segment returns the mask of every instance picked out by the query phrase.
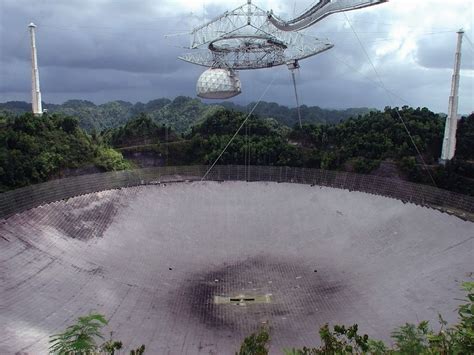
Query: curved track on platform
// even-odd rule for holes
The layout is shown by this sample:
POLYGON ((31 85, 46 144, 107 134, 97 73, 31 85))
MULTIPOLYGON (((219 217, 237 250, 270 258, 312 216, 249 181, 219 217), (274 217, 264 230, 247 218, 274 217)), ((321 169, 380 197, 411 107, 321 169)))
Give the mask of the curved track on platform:
POLYGON ((248 182, 191 182, 125 188, 89 194, 35 208, 8 218, 0 226, 0 324, 5 325, 0 340, 0 353, 26 352, 34 354, 47 352, 48 336, 64 329, 80 316, 96 310, 108 316, 115 337, 131 348, 146 344, 149 354, 233 354, 244 337, 265 322, 271 326, 273 354, 286 347, 316 344, 318 328, 325 323, 358 323, 361 330, 376 338, 388 339, 394 326, 425 319, 436 320, 439 311, 450 321, 456 320, 455 308, 460 297, 459 282, 473 277, 474 224, 435 210, 379 196, 324 187, 282 183, 248 182), (258 300, 265 294, 271 303, 249 302, 244 306, 214 303, 215 296, 234 297, 242 295, 258 300))

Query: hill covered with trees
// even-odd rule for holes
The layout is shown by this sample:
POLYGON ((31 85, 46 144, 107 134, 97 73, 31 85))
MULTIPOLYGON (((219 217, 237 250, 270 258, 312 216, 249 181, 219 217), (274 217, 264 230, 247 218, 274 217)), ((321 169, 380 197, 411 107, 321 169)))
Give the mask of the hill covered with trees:
MULTIPOLYGON (((445 166, 437 164, 441 148, 445 118, 424 108, 387 108, 383 111, 373 111, 335 123, 314 123, 290 128, 274 118, 263 118, 252 114, 220 158, 219 164, 231 164, 291 166, 350 171, 361 173, 381 175, 428 184, 435 184, 439 187, 474 196, 474 115, 464 118, 459 122, 457 158, 445 166), (390 174, 384 175, 388 166, 390 174), (413 141, 421 153, 415 149, 413 141)), ((80 127, 78 119, 60 114, 48 114, 38 118, 29 114, 0 116, 0 143, 0 190, 23 186, 64 175, 68 170, 89 167, 105 170, 123 169, 129 167, 195 164, 212 164, 247 117, 246 113, 217 106, 205 106, 207 111, 200 111, 200 101, 182 98, 183 102, 177 100, 148 103, 158 112, 173 111, 179 117, 178 111, 187 105, 186 113, 192 112, 191 106, 195 108, 193 124, 184 133, 174 129, 171 123, 160 123, 150 115, 142 112, 118 127, 88 133, 80 127)))
MULTIPOLYGON (((60 105, 44 103, 43 107, 51 113, 58 113, 75 117, 79 120, 79 126, 88 132, 100 131, 121 126, 141 113, 146 113, 154 122, 168 126, 180 133, 188 131, 192 126, 201 122, 218 110, 223 107, 244 113, 248 112, 254 107, 254 103, 244 106, 227 102, 215 104, 206 104, 197 99, 180 96, 172 100, 164 98, 153 100, 146 103, 139 102, 134 104, 124 101, 114 101, 98 105, 86 100, 70 100, 60 105)), ((318 107, 310 107, 303 105, 301 109, 304 123, 337 123, 348 118, 364 114, 370 111, 366 108, 339 110, 329 110, 318 107)), ((297 108, 290 108, 273 103, 261 102, 255 110, 255 114, 264 118, 273 118, 282 124, 292 128, 298 121, 297 108)), ((31 111, 31 105, 25 102, 13 101, 0 104, 0 114, 22 114, 31 111)))
POLYGON ((40 118, 28 113, 15 117, 0 117, 1 126, 0 133, 0 192, 10 189, 45 181, 54 178, 60 177, 68 170, 88 167, 100 170, 116 170, 130 168, 129 163, 125 161, 120 153, 106 146, 99 144, 96 140, 81 129, 78 124, 78 120, 72 117, 55 114, 51 115, 44 115, 40 118))
MULTIPOLYGON (((440 155, 445 118, 424 108, 416 108, 404 107, 400 109, 387 107, 384 111, 372 111, 363 116, 354 117, 336 124, 306 124, 301 128, 297 125, 292 129, 280 124, 274 119, 265 119, 252 115, 233 140, 219 160, 219 164, 239 164, 289 166, 351 171, 369 174, 380 174, 386 165, 395 169, 399 178, 432 185, 434 179, 437 186, 463 193, 474 195, 474 171, 472 142, 474 115, 464 118, 460 123, 458 134, 459 148, 457 158, 444 167, 437 163, 440 155), (421 153, 421 157, 417 151, 414 142, 421 153), (406 132, 405 123, 410 135, 406 132)), ((204 120, 196 125, 186 134, 178 135, 168 130, 168 139, 159 138, 151 145, 125 146, 111 138, 117 135, 137 135, 136 131, 128 133, 126 128, 140 126, 129 122, 126 127, 109 130, 103 136, 106 142, 119 149, 127 156, 146 154, 164 158, 161 162, 171 164, 212 164, 225 147, 246 117, 244 113, 221 108, 204 120)), ((144 138, 151 129, 145 128, 141 134, 144 138)), ((160 130, 157 124, 153 130, 160 130)), ((153 122, 149 117, 149 125, 153 122)), ((143 116, 139 120, 147 119, 143 116)))
MULTIPOLYGON (((301 105, 300 109, 303 124, 333 123, 338 123, 347 119, 361 115, 365 115, 371 111, 376 111, 375 109, 363 108, 350 108, 341 110, 325 109, 315 106, 309 107, 306 105, 301 105)), ((266 118, 272 118, 281 124, 292 127, 299 123, 298 113, 297 108, 291 108, 272 102, 260 102, 256 107, 253 113, 258 116, 266 118)), ((225 102, 220 105, 226 108, 245 113, 251 111, 255 106, 255 101, 245 106, 237 105, 231 102, 225 102)))

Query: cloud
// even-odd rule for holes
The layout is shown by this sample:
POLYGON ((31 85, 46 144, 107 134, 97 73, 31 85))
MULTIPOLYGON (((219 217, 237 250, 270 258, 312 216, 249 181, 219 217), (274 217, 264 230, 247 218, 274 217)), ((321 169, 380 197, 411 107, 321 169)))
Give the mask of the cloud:
MULTIPOLYGON (((418 46, 416 54, 416 60, 419 65, 429 69, 433 68, 436 69, 440 68, 451 69, 453 68, 454 60, 454 55, 456 48, 457 40, 456 42, 457 35, 453 33, 447 33, 445 34, 441 34, 435 38, 431 39, 422 39, 418 42, 418 46)), ((464 51, 462 66, 463 69, 474 69, 474 62, 472 52, 464 51)), ((466 39, 464 39, 464 46, 468 48, 469 43, 466 43, 466 39)))
MULTIPOLYGON (((48 102, 60 102, 73 98, 87 99, 98 103, 111 100, 145 101, 159 97, 173 97, 177 95, 194 95, 196 80, 204 69, 179 61, 176 56, 187 51, 183 47, 189 44, 189 36, 167 35, 183 33, 223 12, 241 5, 245 0, 205 0, 192 2, 185 0, 143 0, 139 1, 119 0, 0 0, 0 101, 13 99, 30 100, 30 59, 27 25, 31 20, 38 24, 38 50, 43 98, 48 102)), ((301 69, 298 78, 298 87, 303 104, 339 108, 355 106, 383 107, 387 105, 402 105, 408 102, 415 106, 426 106, 435 111, 446 111, 451 79, 456 38, 455 30, 463 26, 468 36, 474 38, 472 31, 472 4, 466 0, 430 1, 393 0, 385 4, 362 10, 347 13, 351 26, 343 14, 332 15, 304 32, 332 41, 336 46, 332 50, 301 62, 301 69), (390 96, 381 88, 380 80, 391 90, 406 101, 390 96), (352 26, 363 45, 363 49, 353 32, 352 26)), ((241 73, 244 92, 234 100, 243 103, 255 100, 275 78, 264 99, 294 106, 293 90, 288 70, 281 67, 241 73)), ((467 113, 473 110, 473 65, 472 48, 466 41, 461 84, 460 110, 467 113)), ((283 18, 290 18, 312 5, 316 0, 287 1, 279 0, 254 0, 256 4, 265 9, 270 9, 283 18)))

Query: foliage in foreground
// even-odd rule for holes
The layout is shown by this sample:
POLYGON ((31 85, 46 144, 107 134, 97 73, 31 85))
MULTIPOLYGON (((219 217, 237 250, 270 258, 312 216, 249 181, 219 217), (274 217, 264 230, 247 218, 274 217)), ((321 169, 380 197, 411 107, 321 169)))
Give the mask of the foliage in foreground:
MULTIPOLYGON (((474 354, 474 282, 465 282, 462 287, 467 293, 466 303, 458 307, 459 323, 449 326, 440 315, 440 323, 441 327, 439 331, 432 330, 427 321, 423 321, 416 325, 408 323, 396 329, 391 333, 395 344, 391 347, 378 340, 371 339, 367 334, 359 335, 357 324, 347 328, 344 326, 336 325, 331 329, 328 324, 324 325, 319 332, 321 343, 319 347, 296 349, 284 349, 284 355, 323 355, 368 354, 378 355, 385 354, 416 355, 421 354, 425 355, 438 354, 442 355, 446 354, 474 354)), ((253 334, 246 338, 242 344, 241 349, 238 355, 264 355, 268 354, 270 336, 266 328, 262 328, 259 332, 253 334)))
MULTIPOLYGON (((468 293, 464 303, 458 307, 459 323, 449 326, 440 315, 441 328, 438 332, 432 329, 427 321, 423 321, 416 325, 407 323, 391 332, 394 343, 391 347, 378 340, 374 340, 366 334, 360 336, 357 324, 349 327, 336 325, 331 329, 328 324, 324 325, 319 332, 321 343, 319 347, 296 349, 284 349, 283 354, 288 355, 320 355, 371 354, 375 355, 390 354, 396 355, 441 354, 474 354, 474 282, 464 282, 461 288, 468 293)), ((50 354, 72 355, 77 354, 85 355, 98 353, 113 355, 116 350, 122 349, 122 342, 112 339, 112 332, 110 339, 100 344, 97 341, 103 341, 102 328, 108 323, 104 316, 95 312, 84 317, 79 317, 76 323, 70 326, 63 332, 50 337, 50 354)), ((268 327, 262 327, 259 331, 245 338, 239 350, 235 355, 269 355, 270 333, 268 327)), ((143 355, 146 347, 143 345, 135 350, 131 350, 130 355, 143 355)))
MULTIPOLYGON (((50 337, 50 345, 49 350, 50 354, 69 355, 82 354, 80 355, 98 354, 96 353, 114 355, 116 350, 122 349, 122 342, 118 341, 112 339, 112 332, 110 339, 100 344, 96 342, 104 340, 102 333, 102 328, 109 323, 102 314, 92 313, 87 316, 79 317, 76 323, 68 327, 63 333, 55 334, 50 337)), ((130 352, 130 355, 142 355, 145 351, 145 346, 141 345, 140 347, 130 352)))
POLYGON ((267 355, 269 352, 269 346, 270 336, 269 331, 266 327, 262 327, 259 332, 251 334, 251 335, 245 338, 240 348, 239 352, 236 353, 236 355, 267 355))

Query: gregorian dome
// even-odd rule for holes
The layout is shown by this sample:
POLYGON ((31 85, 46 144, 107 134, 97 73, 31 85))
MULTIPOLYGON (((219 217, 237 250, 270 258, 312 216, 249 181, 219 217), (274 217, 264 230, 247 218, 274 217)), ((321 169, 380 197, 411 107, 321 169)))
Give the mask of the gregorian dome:
POLYGON ((207 99, 227 99, 235 96, 241 94, 241 83, 237 72, 228 69, 216 68, 210 68, 203 73, 199 78, 196 86, 197 96, 207 99))

